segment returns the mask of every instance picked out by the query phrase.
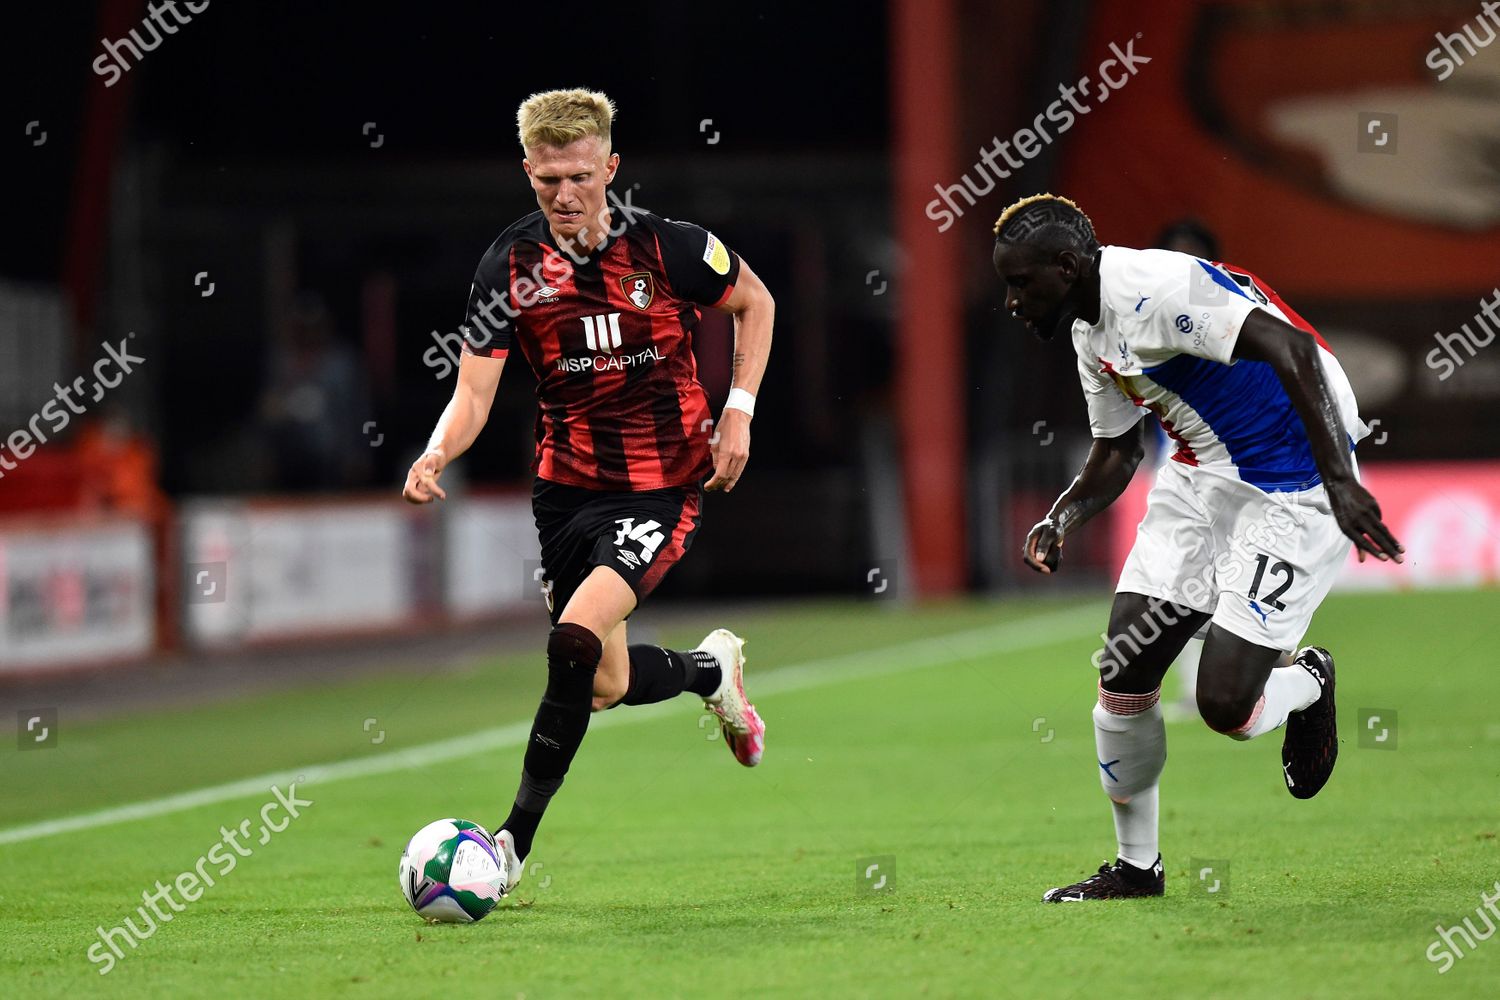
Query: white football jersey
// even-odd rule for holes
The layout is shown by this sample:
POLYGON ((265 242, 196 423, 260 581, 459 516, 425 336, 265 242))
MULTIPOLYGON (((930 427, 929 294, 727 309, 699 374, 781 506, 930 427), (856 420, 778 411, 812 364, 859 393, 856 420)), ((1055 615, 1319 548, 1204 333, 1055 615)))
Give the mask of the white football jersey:
POLYGON ((1172 251, 1105 246, 1100 257, 1101 310, 1098 324, 1075 319, 1072 334, 1093 435, 1100 438, 1117 437, 1135 425, 1145 408, 1154 412, 1177 447, 1172 459, 1193 468, 1229 475, 1269 492, 1302 491, 1321 483, 1304 427, 1273 369, 1265 363, 1231 357, 1244 320, 1255 309, 1264 309, 1317 339, 1320 357, 1352 447, 1370 432, 1359 417, 1355 397, 1342 368, 1314 329, 1253 274, 1239 268, 1172 251))

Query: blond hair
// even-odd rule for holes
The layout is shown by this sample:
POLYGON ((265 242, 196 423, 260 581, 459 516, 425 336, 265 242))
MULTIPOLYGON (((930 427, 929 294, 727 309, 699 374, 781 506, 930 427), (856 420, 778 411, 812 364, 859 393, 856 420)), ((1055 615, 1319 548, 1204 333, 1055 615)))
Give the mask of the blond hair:
POLYGON ((997 241, 1004 243, 1022 243, 1043 242, 1050 245, 1060 241, 1084 250, 1092 251, 1099 244, 1092 222, 1072 199, 1048 193, 1042 193, 1022 198, 1005 209, 995 222, 993 229, 997 241))
POLYGON ((545 91, 532 95, 521 104, 517 112, 518 135, 524 151, 543 146, 565 146, 577 140, 591 136, 599 136, 607 152, 611 145, 611 128, 616 109, 614 104, 604 93, 580 89, 545 91))

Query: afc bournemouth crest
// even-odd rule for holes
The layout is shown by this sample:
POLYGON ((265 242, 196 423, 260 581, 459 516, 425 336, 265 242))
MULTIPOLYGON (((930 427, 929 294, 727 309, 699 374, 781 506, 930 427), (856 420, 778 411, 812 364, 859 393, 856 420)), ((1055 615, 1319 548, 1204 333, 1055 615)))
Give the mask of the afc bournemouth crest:
POLYGON ((629 300, 636 308, 643 311, 647 309, 651 303, 654 295, 654 284, 652 276, 649 272, 642 271, 625 275, 619 279, 622 289, 629 300))

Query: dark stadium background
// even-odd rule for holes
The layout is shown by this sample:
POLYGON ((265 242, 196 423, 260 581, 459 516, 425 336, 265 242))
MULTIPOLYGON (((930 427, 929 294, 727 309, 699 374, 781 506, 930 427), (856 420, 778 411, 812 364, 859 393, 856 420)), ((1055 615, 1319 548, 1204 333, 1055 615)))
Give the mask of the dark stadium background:
MULTIPOLYGON (((144 2, 28 5, 12 53, 8 224, 0 264, 10 303, 0 341, 5 427, 22 428, 60 380, 88 371, 104 344, 125 338, 149 360, 96 408, 0 482, 0 514, 19 531, 112 512, 69 440, 96 421, 130 438, 155 467, 156 498, 140 514, 151 535, 155 624, 145 650, 192 644, 185 514, 239 504, 399 503, 399 483, 451 390, 421 359, 458 322, 475 262, 500 229, 535 206, 520 170, 513 110, 531 91, 573 85, 606 90, 621 108, 614 139, 635 204, 710 227, 752 262, 778 299, 777 338, 756 421, 750 473, 732 497, 713 497, 694 553, 663 585, 661 601, 846 593, 885 600, 1035 587, 1014 556, 1022 536, 1075 470, 1088 437, 1069 350, 1035 342, 1006 317, 988 262, 990 220, 1015 196, 1051 188, 1077 197, 1108 241, 1145 246, 1168 220, 1196 216, 1220 233, 1225 258, 1257 270, 1327 333, 1384 432, 1368 463, 1443 460, 1479 475, 1500 452, 1491 422, 1500 385, 1494 356, 1479 353, 1448 383, 1422 363, 1435 341, 1475 316, 1492 280, 1496 216, 1425 214, 1389 192, 1352 196, 1318 152, 1274 132, 1271 101, 1347 97, 1349 149, 1361 99, 1393 101, 1396 87, 1438 93, 1422 55, 1472 13, 1468 4, 1153 4, 1124 18, 1121 5, 1090 2, 572 5, 212 3, 108 89, 89 64, 145 16, 144 2), (936 186, 957 183, 993 136, 1009 136, 1132 36, 1153 62, 939 234, 924 209, 936 186), (279 349, 305 327, 324 330, 345 374, 310 437, 267 418, 279 349)), ((450 476, 480 495, 527 489, 533 415, 527 373, 510 364, 486 433, 450 476)), ((400 627, 529 616, 533 608, 498 604, 459 614, 446 606, 443 537, 431 511, 402 512, 415 552, 400 627)), ((1101 522, 1068 549, 1075 587, 1103 587, 1128 526, 1101 522)), ((726 390, 727 324, 709 316, 697 349, 716 409, 726 390)), ((1410 141, 1398 151, 1439 168, 1464 150, 1410 141)), ((489 571, 519 579, 526 555, 504 547, 489 571)), ((60 583, 12 581, 11 598, 60 583)), ((110 589, 83 570, 86 594, 110 589)))

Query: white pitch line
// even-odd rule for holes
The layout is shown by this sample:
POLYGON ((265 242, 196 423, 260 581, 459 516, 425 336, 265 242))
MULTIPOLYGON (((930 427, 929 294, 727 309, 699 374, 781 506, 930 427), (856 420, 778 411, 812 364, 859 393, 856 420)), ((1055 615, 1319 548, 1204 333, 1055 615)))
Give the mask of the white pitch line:
MULTIPOLYGON (((524 744, 532 723, 524 721, 364 758, 338 761, 271 773, 156 799, 0 830, 0 845, 26 842, 44 837, 166 815, 224 801, 265 795, 272 785, 300 784, 307 786, 416 768, 524 744)), ((842 654, 782 667, 754 677, 754 688, 757 699, 856 679, 868 679, 975 658, 1052 645, 1100 627, 1102 608, 1090 606, 1046 613, 1018 621, 932 636, 870 651, 842 654)), ((668 703, 597 714, 590 722, 590 730, 657 719, 675 709, 668 703)))

